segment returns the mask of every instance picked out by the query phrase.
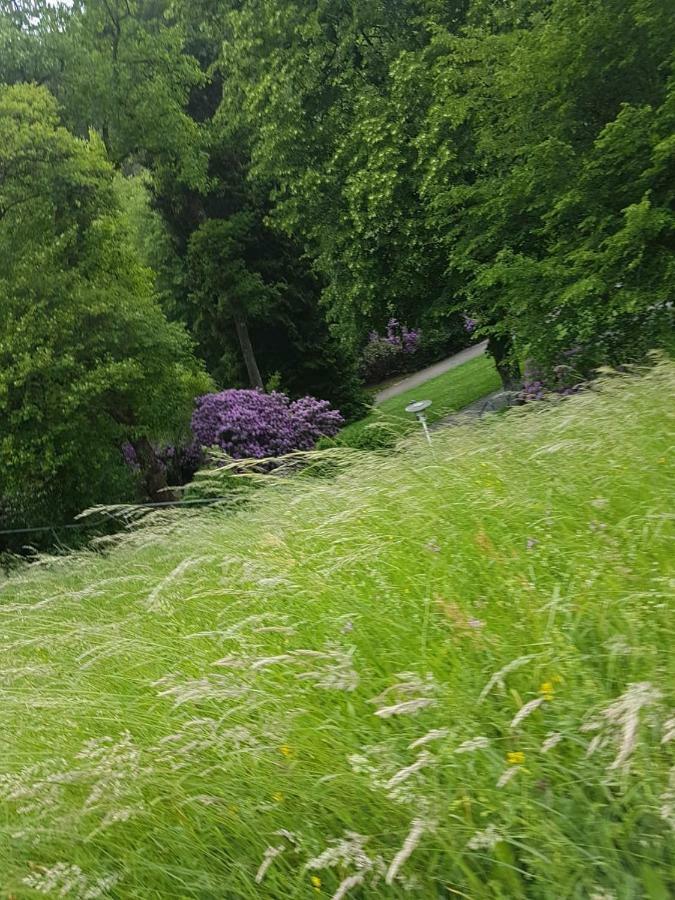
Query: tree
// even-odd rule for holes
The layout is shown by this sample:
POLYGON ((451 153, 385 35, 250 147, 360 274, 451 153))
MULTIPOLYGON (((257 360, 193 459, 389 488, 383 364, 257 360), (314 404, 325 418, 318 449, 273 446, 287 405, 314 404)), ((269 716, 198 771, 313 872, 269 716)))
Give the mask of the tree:
MULTIPOLYGON (((127 174, 147 170, 146 184, 151 206, 161 214, 167 229, 158 252, 148 254, 148 238, 140 236, 140 248, 159 268, 157 274, 165 310, 170 317, 184 322, 197 339, 197 350, 221 385, 247 383, 255 355, 258 374, 252 373, 255 384, 278 378, 288 391, 321 393, 327 385, 331 401, 354 412, 362 405, 354 360, 337 348, 318 303, 321 287, 300 245, 273 233, 266 223, 270 187, 250 178, 248 134, 216 118, 223 86, 217 63, 222 36, 219 31, 224 4, 217 2, 184 3, 161 0, 89 0, 74 5, 60 38, 69 48, 58 76, 49 82, 64 107, 66 124, 79 135, 94 127, 102 134, 112 159, 127 174), (258 284, 261 293, 234 317, 229 303, 214 302, 208 286, 194 283, 195 259, 188 254, 192 236, 211 220, 235 233, 244 219, 252 224, 241 241, 229 245, 228 270, 237 280, 245 272, 249 289, 258 284), (172 249, 171 260, 164 254, 166 232, 172 249), (234 260, 230 252, 239 247, 243 255, 234 260), (316 357, 323 359, 325 372, 316 364, 316 357)), ((236 284, 228 285, 227 297, 233 298, 236 284)), ((121 191, 126 201, 133 199, 128 191, 121 191)))
POLYGON ((140 265, 127 237, 115 200, 112 169, 100 140, 94 134, 86 141, 75 138, 59 124, 56 102, 46 89, 27 85, 0 88, 0 255, 4 261, 0 277, 0 500, 2 520, 7 526, 64 520, 90 504, 128 499, 131 487, 121 453, 122 443, 130 440, 143 467, 147 494, 157 498, 167 483, 152 448, 151 440, 187 429, 193 397, 208 388, 209 382, 192 356, 190 340, 179 326, 167 323, 153 293, 152 275, 140 265))

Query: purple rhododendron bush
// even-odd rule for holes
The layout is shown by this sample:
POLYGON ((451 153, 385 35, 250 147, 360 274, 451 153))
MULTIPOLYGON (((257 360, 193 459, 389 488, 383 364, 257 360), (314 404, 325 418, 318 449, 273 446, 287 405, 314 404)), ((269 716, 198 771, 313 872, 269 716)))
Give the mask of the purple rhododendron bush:
POLYGON ((229 389, 218 393, 207 394, 197 399, 192 419, 192 430, 197 441, 204 447, 217 447, 232 457, 238 459, 253 458, 260 459, 279 456, 298 450, 312 450, 320 438, 334 436, 344 421, 339 411, 333 410, 328 402, 307 396, 292 402, 285 394, 276 392, 268 393, 245 389, 229 389))

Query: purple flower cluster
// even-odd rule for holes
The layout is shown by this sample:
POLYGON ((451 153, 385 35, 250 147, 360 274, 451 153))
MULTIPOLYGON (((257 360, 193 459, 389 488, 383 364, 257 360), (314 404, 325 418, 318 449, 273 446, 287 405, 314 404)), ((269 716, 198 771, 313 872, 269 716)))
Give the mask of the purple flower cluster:
POLYGON ((311 450, 322 436, 334 436, 344 422, 341 413, 330 408, 330 403, 307 396, 293 402, 284 394, 276 392, 267 394, 256 390, 230 389, 217 393, 207 394, 197 399, 192 419, 192 430, 198 443, 204 447, 217 447, 235 459, 277 457, 296 450, 311 450))
POLYGON ((129 441, 123 443, 121 450, 125 464, 131 469, 135 471, 140 471, 140 466, 134 448, 129 441))
POLYGON ((546 391, 546 388, 544 384, 541 380, 533 380, 531 381, 525 380, 518 395, 518 401, 525 402, 544 399, 546 391))
POLYGON ((395 318, 390 318, 387 324, 386 334, 381 337, 377 331, 371 331, 369 334, 369 342, 372 344, 379 342, 383 342, 406 354, 411 354, 416 352, 419 348, 421 337, 421 330, 409 329, 406 325, 402 324, 395 318))
POLYGON ((475 331, 478 326, 478 321, 465 314, 463 314, 464 324, 464 328, 467 333, 471 334, 475 331))

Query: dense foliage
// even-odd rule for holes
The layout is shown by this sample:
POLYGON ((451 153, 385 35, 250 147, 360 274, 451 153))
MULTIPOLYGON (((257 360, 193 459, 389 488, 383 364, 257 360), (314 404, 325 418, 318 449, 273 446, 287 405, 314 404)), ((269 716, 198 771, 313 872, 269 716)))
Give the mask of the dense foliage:
POLYGON ((672 431, 670 424, 675 375, 672 363, 639 378, 622 376, 558 404, 532 404, 474 428, 447 429, 397 455, 363 454, 336 478, 271 479, 238 513, 214 509, 166 514, 100 553, 86 553, 28 568, 1 584, 3 727, 12 743, 0 757, 0 893, 19 899, 179 900, 393 900, 461 897, 473 900, 665 900, 675 895, 675 656, 672 652, 672 431))
MULTIPOLYGON (((177 378, 178 404, 163 399, 169 362, 197 372, 181 328, 168 328, 157 306, 188 331, 217 388, 252 387, 326 398, 352 420, 365 410, 360 378, 375 379, 440 357, 484 336, 506 385, 534 366, 542 383, 572 386, 599 364, 633 361, 670 338, 675 284, 675 24, 671 0, 159 0, 0 0, 0 82, 28 92, 35 82, 55 96, 63 128, 42 134, 39 109, 47 103, 53 120, 58 109, 44 92, 23 95, 26 108, 35 108, 35 142, 69 142, 66 161, 58 148, 25 157, 25 172, 11 170, 12 136, 6 133, 0 188, 9 206, 0 224, 7 265, 2 289, 13 298, 21 276, 24 312, 46 289, 69 298, 58 314, 75 307, 83 353, 62 353, 91 378, 97 361, 98 303, 107 302, 107 335, 128 332, 128 316, 137 316, 128 358, 144 357, 143 409, 133 417, 170 431, 185 417, 186 383, 177 378), (392 317, 423 336, 414 355, 384 339, 368 340, 392 317), (57 195, 73 180, 97 181, 95 205, 61 205, 57 195), (58 213, 48 222, 43 206, 44 187, 58 213), (25 173, 36 165, 37 198, 25 173)), ((64 437, 71 412, 50 402, 80 377, 48 364, 29 405, 12 397, 2 444, 17 471, 33 473, 35 459, 55 473, 61 460, 79 458, 55 494, 67 498, 63 511, 118 493, 112 455, 77 453, 64 437), (18 427, 16 409, 33 410, 18 427), (99 473, 84 476, 85 459, 99 473)), ((33 313, 22 317, 6 372, 42 365, 44 326, 33 313)), ((24 498, 44 496, 44 487, 10 486, 7 469, 1 504, 23 510, 24 498)), ((90 426, 101 436, 111 428, 103 389, 88 392, 90 407, 106 426, 90 426)), ((158 490, 159 472, 146 447, 144 470, 155 470, 145 492, 158 490)), ((9 298, 0 312, 10 334, 18 321, 9 298)))
POLYGON ((321 401, 309 396, 291 402, 287 396, 278 392, 264 393, 260 391, 231 389, 218 393, 211 393, 197 399, 192 419, 192 430, 196 440, 204 448, 216 447, 235 459, 276 457, 298 450, 312 450, 321 437, 330 437, 336 434, 344 420, 338 411, 331 409, 327 401, 321 401))
POLYGON ((669 326, 675 281, 674 144, 675 81, 672 55, 675 27, 670 0, 526 0, 516 3, 411 0, 389 3, 297 3, 292 0, 245 0, 230 8, 222 64, 229 93, 223 115, 243 119, 253 136, 253 172, 276 183, 273 217, 290 234, 302 236, 327 280, 325 299, 335 319, 357 336, 373 313, 392 308, 407 320, 424 325, 420 314, 442 316, 457 308, 477 320, 499 357, 509 354, 514 339, 518 357, 532 356, 546 366, 555 365, 564 349, 581 347, 580 366, 631 358, 658 342, 669 326))
POLYGON ((55 100, 45 89, 24 85, 0 88, 0 421, 0 520, 4 527, 62 522, 92 503, 113 501, 129 495, 129 481, 118 449, 125 439, 133 443, 143 464, 147 492, 152 495, 165 485, 148 438, 186 430, 193 396, 210 383, 192 357, 190 341, 182 328, 167 322, 153 294, 151 274, 140 265, 122 224, 113 189, 113 172, 99 138, 78 140, 59 124, 55 100))

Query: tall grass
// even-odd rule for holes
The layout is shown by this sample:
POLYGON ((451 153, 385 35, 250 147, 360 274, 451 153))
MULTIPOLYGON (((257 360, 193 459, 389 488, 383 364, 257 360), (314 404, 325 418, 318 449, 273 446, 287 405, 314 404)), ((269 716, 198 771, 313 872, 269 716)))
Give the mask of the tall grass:
POLYGON ((403 897, 667 899, 674 893, 673 846, 675 823, 675 736, 672 589, 672 406, 675 366, 663 362, 643 376, 611 377, 591 393, 435 434, 432 449, 416 438, 396 456, 365 454, 333 479, 290 479, 260 490, 241 511, 168 514, 103 549, 36 565, 0 585, 3 746, 0 762, 0 895, 4 897, 226 898, 403 897))

